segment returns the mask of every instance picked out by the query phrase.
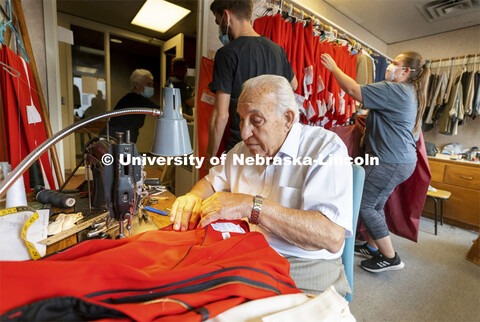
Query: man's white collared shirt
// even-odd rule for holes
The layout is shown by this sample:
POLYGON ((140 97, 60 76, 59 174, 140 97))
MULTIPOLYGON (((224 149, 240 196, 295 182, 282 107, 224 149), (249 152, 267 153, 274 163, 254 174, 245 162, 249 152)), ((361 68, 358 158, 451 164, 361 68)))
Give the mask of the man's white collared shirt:
MULTIPOLYGON (((240 165, 242 158, 254 157, 243 142, 238 143, 233 149, 228 152, 224 165, 220 165, 211 169, 206 178, 212 185, 215 191, 223 191, 248 194, 253 196, 258 195, 275 202, 285 207, 320 212, 332 221, 344 228, 346 237, 352 237, 352 165, 342 161, 348 159, 348 151, 342 140, 334 133, 319 127, 304 126, 298 123, 293 125, 276 157, 283 159, 282 165, 271 164, 267 165, 240 165), (308 160, 315 160, 312 165, 303 165, 308 160), (298 165, 299 160, 303 164, 298 165), (286 165, 290 161, 291 165, 286 165)), ((335 259, 340 257, 343 251, 343 245, 339 252, 331 253, 326 250, 312 251, 306 251, 257 226, 257 230, 264 234, 271 247, 281 254, 312 259, 335 259)))

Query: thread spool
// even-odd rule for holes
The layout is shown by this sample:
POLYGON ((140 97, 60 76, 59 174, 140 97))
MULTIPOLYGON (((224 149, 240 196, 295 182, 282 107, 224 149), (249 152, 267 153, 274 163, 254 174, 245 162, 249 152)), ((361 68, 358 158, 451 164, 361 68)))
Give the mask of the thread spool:
MULTIPOLYGON (((13 184, 9 189, 6 194, 6 208, 16 207, 21 206, 27 206, 27 202, 23 176, 20 176, 13 184)), ((3 172, 4 179, 11 171, 11 165, 6 162, 2 162, 1 165, 3 172)))
POLYGON ((76 202, 77 201, 73 198, 60 192, 55 191, 46 189, 40 191, 36 193, 36 199, 40 202, 44 203, 45 204, 50 204, 57 207, 69 208, 74 206, 76 202))

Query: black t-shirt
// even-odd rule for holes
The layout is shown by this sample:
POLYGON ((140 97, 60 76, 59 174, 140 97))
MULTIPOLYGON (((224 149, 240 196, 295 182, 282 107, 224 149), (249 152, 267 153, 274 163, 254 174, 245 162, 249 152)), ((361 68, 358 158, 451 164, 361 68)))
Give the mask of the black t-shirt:
MULTIPOLYGON (((114 109, 115 110, 126 108, 133 108, 137 107, 150 108, 159 108, 159 106, 154 103, 141 95, 131 92, 121 98, 118 102, 114 109)), ((110 119, 110 126, 127 130, 139 129, 143 126, 145 118, 145 114, 132 114, 130 115, 121 116, 110 119)))
POLYGON ((238 98, 242 90, 242 86, 245 81, 254 77, 265 74, 271 74, 283 76, 290 82, 294 77, 294 73, 283 48, 264 36, 257 37, 241 36, 218 50, 215 58, 212 82, 208 85, 212 91, 221 90, 231 95, 229 112, 230 116, 230 137, 227 146, 227 151, 231 149, 235 144, 241 141, 239 125, 240 119, 236 111, 238 98))
MULTIPOLYGON (((131 134, 131 141, 136 143, 136 138, 138 137, 139 129, 143 126, 146 114, 131 114, 127 115, 115 117, 110 120, 110 135, 114 136, 116 131, 121 132, 128 130, 130 130, 131 134)), ((131 92, 121 98, 118 102, 114 109, 115 110, 126 108, 154 108, 158 109, 159 106, 141 95, 131 92)))

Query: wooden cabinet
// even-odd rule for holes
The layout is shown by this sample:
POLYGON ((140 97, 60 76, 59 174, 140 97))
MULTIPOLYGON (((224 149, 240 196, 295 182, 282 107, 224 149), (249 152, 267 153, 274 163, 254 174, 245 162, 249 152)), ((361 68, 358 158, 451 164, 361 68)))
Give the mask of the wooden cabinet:
MULTIPOLYGON (((480 231, 480 164, 461 161, 446 160, 435 157, 429 157, 429 163, 432 177, 431 182, 431 186, 437 189, 450 191, 452 195, 448 201, 444 201, 444 218, 447 223, 461 227, 480 231)), ((427 197, 424 208, 423 214, 433 218, 434 208, 434 202, 427 197)))

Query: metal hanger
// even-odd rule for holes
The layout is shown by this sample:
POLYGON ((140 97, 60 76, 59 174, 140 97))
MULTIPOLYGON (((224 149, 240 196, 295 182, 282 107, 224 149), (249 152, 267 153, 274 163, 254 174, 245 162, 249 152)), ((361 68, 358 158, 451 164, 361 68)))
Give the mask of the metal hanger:
POLYGON ((23 53, 24 54, 24 58, 27 63, 29 63, 29 60, 24 47, 22 44, 19 36, 13 25, 12 20, 13 14, 12 16, 11 5, 10 0, 6 0, 6 6, 8 7, 8 11, 9 15, 5 15, 9 20, 5 22, 1 22, 0 25, 0 42, 5 45, 3 35, 4 30, 5 32, 7 25, 12 30, 16 38, 18 46, 19 46, 23 53))
POLYGON ((19 77, 21 75, 19 71, 8 65, 2 62, 0 62, 0 65, 2 65, 4 70, 12 76, 15 77, 19 77), (12 71, 16 73, 17 74, 13 74, 12 71))

